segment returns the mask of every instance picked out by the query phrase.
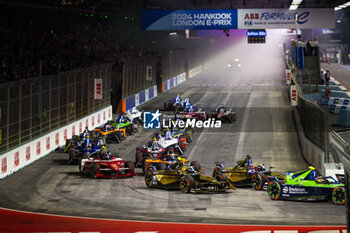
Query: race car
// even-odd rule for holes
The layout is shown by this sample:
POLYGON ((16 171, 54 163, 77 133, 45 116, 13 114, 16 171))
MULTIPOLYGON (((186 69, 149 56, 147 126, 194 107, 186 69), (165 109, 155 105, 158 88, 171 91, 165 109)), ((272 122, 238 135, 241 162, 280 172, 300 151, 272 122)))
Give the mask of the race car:
POLYGON ((286 179, 285 181, 277 180, 270 182, 267 189, 268 194, 272 200, 277 200, 281 199, 290 200, 316 201, 325 200, 332 200, 333 204, 344 205, 346 201, 346 196, 345 185, 330 176, 326 177, 316 176, 315 168, 310 166, 308 170, 306 170, 294 173, 287 173, 286 179))
POLYGON ((232 60, 227 64, 227 68, 229 69, 236 70, 240 70, 242 66, 242 64, 238 58, 236 58, 232 60))
POLYGON ((182 111, 179 111, 175 112, 175 115, 177 119, 187 120, 188 119, 205 120, 207 119, 207 113, 201 110, 200 106, 194 105, 190 105, 190 106, 182 111))
POLYGON ((216 120, 220 120, 223 122, 233 123, 233 122, 237 121, 237 113, 232 111, 232 109, 227 109, 223 106, 225 105, 219 105, 221 106, 214 111, 212 111, 208 114, 208 118, 215 118, 216 120))
MULTIPOLYGON (((65 147, 64 152, 70 152, 68 151, 72 148, 74 148, 84 143, 85 139, 88 137, 91 139, 89 140, 94 139, 91 141, 94 141, 96 145, 98 140, 99 142, 100 138, 98 138, 92 137, 92 131, 89 131, 87 127, 86 127, 84 131, 79 135, 73 135, 72 138, 66 140, 66 144, 65 147)), ((104 144, 103 142, 102 144, 104 144)))
POLYGON ((277 179, 282 181, 285 180, 285 175, 280 173, 271 171, 272 166, 267 171, 263 164, 253 164, 251 157, 248 155, 246 158, 235 162, 235 167, 225 168, 222 163, 216 162, 216 166, 213 172, 213 177, 219 180, 225 179, 229 179, 232 184, 238 187, 251 186, 255 189, 258 190, 266 189, 269 183, 270 182, 277 179))
POLYGON ((151 158, 155 159, 156 158, 160 158, 160 156, 166 153, 171 153, 175 151, 180 152, 180 154, 183 154, 185 149, 186 149, 186 144, 179 140, 175 138, 168 140, 163 139, 165 138, 160 138, 162 139, 152 141, 150 147, 144 147, 146 146, 136 148, 135 160, 135 164, 134 162, 136 168, 142 168, 144 172, 145 170, 145 160, 151 158))
MULTIPOLYGON (((178 160, 178 159, 180 156, 170 151, 169 152, 171 153, 166 153, 159 156, 160 157, 155 157, 155 158, 151 156, 151 157, 145 160, 144 165, 144 171, 146 171, 151 167, 156 169, 157 170, 162 170, 169 169, 171 164, 178 160)), ((183 164, 188 161, 186 158, 182 157, 181 156, 183 164)))
POLYGON ((113 121, 111 121, 107 122, 117 129, 125 129, 126 134, 128 135, 132 135, 138 131, 137 124, 135 124, 128 118, 122 114, 121 114, 117 120, 113 121))
POLYGON ((191 103, 189 99, 190 98, 181 99, 181 98, 178 94, 175 98, 164 103, 164 110, 167 111, 182 111, 188 107, 191 103))
POLYGON ((132 161, 125 161, 117 155, 101 156, 93 156, 89 155, 91 156, 86 156, 79 161, 79 171, 84 174, 91 178, 101 178, 124 177, 131 177, 136 175, 134 171, 134 167, 132 161))
POLYGON ((136 109, 136 107, 134 107, 130 110, 128 110, 125 114, 124 112, 124 116, 131 120, 134 124, 140 123, 142 126, 143 122, 142 117, 143 116, 143 112, 136 109))
POLYGON ((74 148, 72 148, 70 149, 68 155, 69 153, 68 163, 71 164, 78 164, 79 159, 87 156, 91 156, 100 152, 103 146, 94 144, 94 143, 89 141, 89 139, 87 139, 84 143, 74 148))
POLYGON ((188 127, 183 128, 179 127, 174 127, 172 128, 162 128, 160 132, 155 136, 160 137, 158 136, 159 134, 163 137, 165 137, 167 131, 171 132, 171 133, 175 138, 182 139, 182 138, 186 139, 186 143, 191 143, 193 138, 193 134, 194 130, 193 129, 188 127))
POLYGON ((182 161, 178 158, 177 162, 173 162, 170 166, 170 168, 165 170, 148 169, 145 175, 145 182, 147 187, 150 188, 175 189, 180 189, 183 193, 198 192, 223 192, 235 188, 230 182, 226 181, 219 181, 204 172, 197 161, 193 161, 190 166, 184 166, 182 161))
POLYGON ((103 125, 94 129, 93 134, 93 136, 100 137, 102 137, 105 143, 107 143, 113 141, 120 143, 121 141, 126 139, 126 130, 122 128, 123 129, 118 129, 113 126, 112 124, 107 123, 103 125))

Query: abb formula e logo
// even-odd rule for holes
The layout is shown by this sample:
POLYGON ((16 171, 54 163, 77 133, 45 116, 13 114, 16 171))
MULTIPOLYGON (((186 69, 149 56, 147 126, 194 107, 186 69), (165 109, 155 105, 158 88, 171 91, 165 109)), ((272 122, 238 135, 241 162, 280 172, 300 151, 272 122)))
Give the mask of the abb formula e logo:
POLYGON ((259 19, 259 14, 257 13, 249 13, 251 14, 246 13, 244 19, 244 20, 251 19, 249 20, 255 19, 259 19))

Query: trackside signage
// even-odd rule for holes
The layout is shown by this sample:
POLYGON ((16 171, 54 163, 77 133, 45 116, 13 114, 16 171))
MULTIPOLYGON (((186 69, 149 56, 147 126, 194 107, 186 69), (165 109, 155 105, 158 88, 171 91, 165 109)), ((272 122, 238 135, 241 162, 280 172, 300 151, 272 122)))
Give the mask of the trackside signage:
POLYGON ((297 28, 302 29, 325 28, 335 28, 335 16, 333 8, 311 9, 304 8, 292 11, 287 9, 222 9, 200 10, 146 10, 141 12, 141 28, 144 30, 176 30, 215 29, 268 29, 297 28), (295 21, 297 15, 298 21, 295 21))
POLYGON ((141 28, 144 30, 171 30, 204 29, 230 29, 237 28, 237 9, 220 9, 216 10, 157 10, 141 11, 141 28))
POLYGON ((325 28, 335 28, 335 20, 334 9, 327 8, 325 9, 300 9, 291 11, 287 9, 242 9, 238 10, 238 29, 267 29, 295 28, 297 27, 300 29, 325 28), (295 20, 297 15, 298 21, 295 20))
POLYGON ((297 106, 298 104, 298 95, 296 87, 296 85, 291 85, 291 106, 297 106))

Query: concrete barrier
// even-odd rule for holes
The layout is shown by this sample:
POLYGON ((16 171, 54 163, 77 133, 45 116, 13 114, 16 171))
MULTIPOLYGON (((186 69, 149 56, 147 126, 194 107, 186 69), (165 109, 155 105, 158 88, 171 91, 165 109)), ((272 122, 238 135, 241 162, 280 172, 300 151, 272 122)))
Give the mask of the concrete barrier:
POLYGON ((74 122, 66 126, 60 128, 29 142, 22 145, 12 150, 0 155, 0 165, 1 163, 0 180, 10 175, 26 166, 43 157, 50 153, 60 146, 64 146, 66 142, 66 139, 70 138, 74 135, 79 134, 87 127, 91 130, 99 125, 112 119, 112 105, 101 110, 74 122))
POLYGON ((122 104, 122 108, 121 111, 124 112, 134 107, 136 107, 144 103, 157 96, 157 86, 153 86, 136 94, 127 98, 124 100, 122 100, 122 103, 125 102, 125 104, 122 104))
POLYGON ((293 110, 294 116, 296 123, 299 140, 300 145, 303 156, 306 161, 311 165, 316 168, 319 173, 323 175, 325 174, 324 161, 325 163, 325 152, 315 144, 308 139, 305 135, 300 120, 299 113, 298 113, 296 108, 294 106, 293 110))
POLYGON ((186 73, 184 73, 186 72, 182 73, 174 77, 169 79, 164 82, 163 83, 163 89, 164 87, 163 91, 165 92, 174 87, 178 85, 186 80, 186 73))

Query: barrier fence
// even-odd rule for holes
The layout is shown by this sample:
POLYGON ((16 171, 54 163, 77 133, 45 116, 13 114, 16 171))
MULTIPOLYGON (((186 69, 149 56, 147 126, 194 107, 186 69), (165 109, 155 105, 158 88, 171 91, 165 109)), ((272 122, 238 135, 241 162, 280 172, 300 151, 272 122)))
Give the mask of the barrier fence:
POLYGON ((153 55, 151 56, 147 56, 141 57, 125 62, 123 66, 122 89, 122 99, 125 99, 143 91, 155 85, 156 85, 156 78, 157 72, 159 72, 157 63, 157 56, 153 55))
POLYGON ((31 141, 45 134, 93 113, 110 105, 110 93, 112 70, 112 63, 102 65, 46 76, 3 84, 0 87, 0 153, 8 151, 26 142, 31 141), (101 89, 102 99, 94 99, 95 83, 95 79, 101 79, 102 83, 101 89))

